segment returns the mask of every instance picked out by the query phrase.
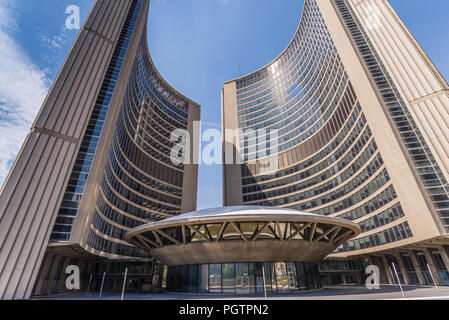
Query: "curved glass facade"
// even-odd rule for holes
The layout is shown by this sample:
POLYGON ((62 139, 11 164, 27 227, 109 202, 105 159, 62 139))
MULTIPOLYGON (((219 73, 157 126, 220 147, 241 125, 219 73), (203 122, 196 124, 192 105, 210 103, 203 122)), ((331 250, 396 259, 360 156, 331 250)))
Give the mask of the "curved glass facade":
POLYGON ((267 293, 309 290, 317 290, 321 288, 319 272, 317 264, 313 263, 275 262, 277 263, 243 263, 211 264, 176 266, 168 268, 166 288, 167 292, 190 293, 236 294, 247 294, 264 293, 264 281, 267 293))
MULTIPOLYGON (((87 227, 83 225, 87 235, 82 242, 84 249, 106 256, 139 257, 148 257, 147 253, 126 243, 124 239, 126 232, 140 225, 165 219, 180 214, 183 209, 183 189, 185 185, 184 176, 185 168, 183 164, 174 164, 171 159, 171 150, 178 141, 172 140, 172 133, 178 129, 189 131, 189 113, 189 109, 198 106, 174 90, 165 82, 156 69, 151 59, 147 44, 146 24, 149 2, 145 0, 130 0, 129 8, 108 68, 82 144, 53 230, 51 241, 67 242, 71 240, 72 230, 81 207, 90 214, 87 219, 87 227), (89 180, 93 184, 98 184, 95 201, 92 194, 85 196, 85 190, 89 180), (98 144, 107 139, 107 156, 97 155, 98 144), (109 112, 114 96, 122 101, 113 111, 109 112), (99 176, 91 177, 91 168, 99 163, 95 169, 101 171, 99 176), (104 126, 109 129, 107 134, 113 137, 102 136, 104 126), (107 116, 117 120, 115 125, 107 120, 107 116), (123 71, 129 72, 130 76, 124 81, 123 71), (120 97, 116 97, 119 88, 124 86, 125 90, 121 89, 120 97), (135 54, 128 54, 129 50, 134 50, 135 54)), ((183 210, 193 209, 189 203, 183 210)), ((80 216, 87 216, 85 212, 80 216)))
POLYGON ((343 218, 356 222, 361 226, 363 232, 360 237, 342 246, 338 251, 349 251, 379 246, 411 237, 412 233, 404 216, 400 202, 381 154, 358 98, 330 34, 325 21, 315 0, 306 0, 302 20, 294 38, 286 50, 274 61, 259 71, 235 80, 236 87, 238 128, 243 131, 240 137, 240 153, 244 161, 241 171, 243 205, 276 206, 343 218), (277 156, 279 164, 277 171, 269 175, 262 171, 263 161, 270 156, 277 156), (277 139, 269 141, 268 133, 272 130, 277 130, 277 139), (372 233, 381 226, 382 232, 372 233))
POLYGON ((128 269, 126 288, 198 293, 261 293, 265 287, 272 292, 320 289, 316 262, 335 252, 321 268, 324 283, 362 283, 367 265, 378 265, 382 283, 395 283, 448 285, 449 161, 448 153, 449 111, 448 85, 387 1, 335 0, 304 0, 303 16, 293 40, 279 57, 259 71, 226 83, 222 91, 223 129, 232 131, 232 141, 224 134, 224 186, 225 208, 196 212, 197 164, 174 164, 170 154, 185 141, 173 140, 177 129, 187 130, 192 138, 198 128, 192 123, 200 118, 199 106, 171 88, 158 73, 149 54, 146 36, 149 0, 96 0, 44 103, 0 193, 0 234, 4 239, 0 255, 8 258, 0 273, 0 299, 29 298, 33 292, 43 295, 65 291, 64 266, 79 264, 83 284, 117 289, 117 280, 128 269), (228 164, 230 150, 241 154, 243 162, 228 164), (398 269, 396 278, 389 270, 398 269))
POLYGON ((100 138, 111 103, 112 98, 125 57, 128 48, 136 25, 139 12, 142 6, 142 0, 134 0, 131 4, 127 17, 112 58, 109 65, 93 110, 80 148, 64 196, 51 236, 50 241, 57 241, 62 242, 69 241, 75 220, 77 216, 84 193, 89 174, 94 160, 100 138))
POLYGON ((148 53, 146 34, 145 32, 140 43, 118 120, 104 174, 101 182, 101 186, 87 241, 89 247, 105 253, 135 257, 143 257, 148 255, 143 251, 128 245, 124 240, 125 233, 131 229, 143 224, 164 219, 181 213, 184 164, 174 165, 170 158, 170 152, 175 143, 170 140, 171 133, 177 129, 187 129, 189 102, 166 85, 157 72, 148 53))

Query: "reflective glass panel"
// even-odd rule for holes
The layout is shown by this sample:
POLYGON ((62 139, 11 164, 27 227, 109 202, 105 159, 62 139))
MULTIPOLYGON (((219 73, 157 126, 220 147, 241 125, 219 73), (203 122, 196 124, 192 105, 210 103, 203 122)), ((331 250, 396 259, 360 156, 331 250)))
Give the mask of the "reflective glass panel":
POLYGON ((246 294, 250 293, 250 280, 249 267, 248 263, 237 263, 235 266, 236 270, 235 274, 236 278, 235 285, 236 283, 236 293, 239 294, 246 294))
POLYGON ((212 264, 210 265, 209 284, 209 292, 212 293, 221 293, 221 264, 212 264))
POLYGON ((233 264, 223 264, 222 267, 222 292, 225 293, 235 293, 235 265, 233 264))

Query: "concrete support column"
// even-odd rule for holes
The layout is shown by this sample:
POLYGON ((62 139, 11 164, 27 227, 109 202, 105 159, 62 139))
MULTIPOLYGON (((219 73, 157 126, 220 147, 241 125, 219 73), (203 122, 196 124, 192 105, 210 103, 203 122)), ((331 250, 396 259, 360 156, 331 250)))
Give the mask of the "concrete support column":
MULTIPOLYGON (((376 265, 373 262, 372 257, 370 256, 368 256, 364 259, 367 259, 364 261, 366 261, 368 265, 376 265)), ((364 275, 366 270, 362 270, 362 275, 364 275)), ((362 283, 362 279, 361 278, 359 282, 362 283)), ((380 280, 380 274, 379 276, 379 282, 380 280)))
POLYGON ((65 292, 66 290, 65 282, 66 276, 65 271, 67 267, 71 264, 71 258, 69 257, 67 257, 63 267, 61 271, 60 278, 55 280, 59 280, 58 290, 57 293, 65 292))
POLYGON ((90 278, 90 274, 88 274, 87 269, 87 265, 86 260, 78 260, 76 264, 79 267, 80 271, 80 275, 81 281, 80 286, 81 290, 87 290, 88 283, 90 278))
POLYGON ((447 270, 449 271, 449 255, 447 251, 443 246, 442 246, 438 248, 444 262, 447 270))
POLYGON ((443 249, 446 253, 447 256, 449 256, 449 245, 445 245, 444 244, 443 249))
POLYGON ((424 277, 417 259, 415 253, 411 251, 412 252, 409 252, 412 262, 420 283, 421 285, 425 285, 426 283, 426 281, 424 277))
POLYGON ((379 274, 380 279, 379 280, 381 284, 387 284, 390 282, 389 281, 385 268, 384 264, 381 258, 381 256, 368 256, 368 261, 369 265, 373 265, 378 267, 379 268, 380 276, 379 274))
POLYGON ((43 290, 44 289, 44 285, 46 280, 49 273, 49 269, 51 268, 53 259, 54 256, 50 254, 46 256, 46 258, 41 267, 40 273, 40 277, 41 278, 37 279, 37 283, 35 288, 34 295, 43 295, 42 289, 43 290))
POLYGON ((46 281, 45 287, 43 288, 42 295, 49 294, 51 294, 52 287, 53 287, 57 269, 57 267, 59 264, 62 257, 55 257, 49 271, 50 271, 47 278, 45 279, 46 281))
POLYGON ((402 274, 406 284, 411 284, 408 274, 403 262, 401 255, 398 253, 394 253, 394 255, 396 258, 398 262, 399 266, 395 266, 401 270, 402 274))
POLYGON ((387 276, 389 284, 394 284, 395 282, 392 277, 392 275, 390 271, 390 268, 387 261, 385 256, 383 254, 381 258, 384 264, 385 272, 387 276))
POLYGON ((434 278, 437 283, 437 285, 442 285, 442 282, 440 278, 439 273, 434 264, 434 261, 432 255, 428 249, 424 247, 422 251, 424 252, 427 261, 429 265, 434 278))

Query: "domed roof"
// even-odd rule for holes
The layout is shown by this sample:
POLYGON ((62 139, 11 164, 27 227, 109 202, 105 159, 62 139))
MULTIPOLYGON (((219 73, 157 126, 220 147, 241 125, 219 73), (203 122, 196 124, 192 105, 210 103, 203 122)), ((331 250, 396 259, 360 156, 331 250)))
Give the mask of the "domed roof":
POLYGON ((229 206, 225 207, 220 207, 200 210, 179 215, 175 217, 168 219, 163 221, 172 220, 182 219, 189 218, 195 218, 211 216, 227 216, 243 214, 253 215, 268 214, 298 214, 315 215, 315 214, 300 212, 295 210, 282 208, 273 207, 255 206, 229 206))
POLYGON ((188 213, 157 222, 146 224, 133 229, 127 233, 125 237, 126 241, 147 251, 155 258, 169 265, 180 265, 237 262, 266 262, 281 261, 304 262, 315 262, 320 260, 346 241, 360 234, 360 227, 351 221, 281 208, 252 206, 238 206, 207 209, 188 213))
POLYGON ((183 214, 139 227, 131 231, 144 227, 144 228, 155 227, 166 227, 179 224, 216 221, 236 221, 249 220, 266 221, 274 219, 287 220, 317 220, 322 221, 324 220, 329 223, 340 224, 344 225, 357 232, 359 229, 358 225, 347 220, 333 217, 329 217, 310 213, 303 212, 291 209, 273 207, 257 206, 228 206, 201 210, 183 214))

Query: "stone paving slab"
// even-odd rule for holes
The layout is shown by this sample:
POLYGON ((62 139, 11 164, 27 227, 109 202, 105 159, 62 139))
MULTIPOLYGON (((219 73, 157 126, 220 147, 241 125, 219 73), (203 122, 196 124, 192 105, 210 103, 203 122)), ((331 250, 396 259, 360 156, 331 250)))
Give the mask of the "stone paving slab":
MULTIPOLYGON (((326 288, 322 290, 313 292, 295 292, 272 294, 268 295, 268 300, 400 300, 404 299, 399 286, 383 286, 378 290, 371 290, 361 287, 338 287, 326 288)), ((125 294, 125 300, 264 300, 264 295, 205 295, 183 294, 157 293, 153 294, 147 293, 135 293, 129 292, 125 294)), ((405 286, 403 289, 406 300, 449 300, 449 287, 440 287, 437 289, 434 287, 423 287, 405 286)), ((98 292, 91 293, 69 293, 52 296, 38 297, 32 297, 36 300, 120 300, 122 294, 118 293, 104 293, 101 299, 98 292)))

